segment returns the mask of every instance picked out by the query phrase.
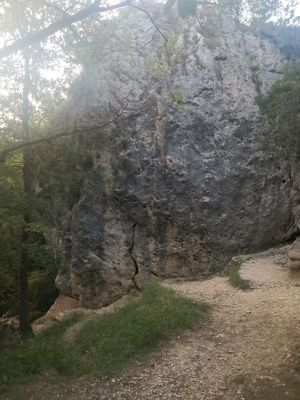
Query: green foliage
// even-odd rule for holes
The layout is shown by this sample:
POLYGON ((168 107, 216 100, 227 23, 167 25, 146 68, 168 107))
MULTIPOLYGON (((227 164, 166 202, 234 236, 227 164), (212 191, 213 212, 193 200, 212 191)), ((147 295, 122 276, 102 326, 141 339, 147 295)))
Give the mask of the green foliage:
POLYGON ((183 106, 185 104, 184 101, 182 93, 178 92, 177 93, 176 91, 171 93, 171 98, 174 103, 179 107, 179 106, 183 106))
POLYGON ((0 164, 0 188, 1 192, 0 201, 0 315, 12 307, 17 303, 17 286, 18 268, 20 256, 22 218, 23 201, 22 182, 22 175, 20 157, 14 156, 9 159, 5 164, 0 164))
POLYGON ((43 254, 43 260, 46 266, 43 268, 36 269, 30 272, 29 277, 29 287, 31 310, 32 310, 31 315, 32 321, 38 317, 43 315, 51 306, 54 302, 58 294, 58 290, 55 286, 55 279, 59 268, 59 264, 56 264, 57 260, 53 257, 52 248, 48 245, 49 256, 44 258, 46 252, 39 248, 38 251, 39 254, 43 254), (45 259, 49 261, 46 264, 45 259))
POLYGON ((0 385, 27 381, 29 377, 51 370, 61 374, 83 374, 88 372, 101 373, 107 376, 121 372, 133 359, 139 359, 152 351, 157 350, 162 343, 171 338, 179 332, 193 327, 203 320, 207 313, 207 306, 182 297, 171 290, 157 285, 149 285, 143 291, 140 297, 131 299, 128 304, 116 312, 87 320, 82 326, 74 340, 67 340, 63 337, 67 328, 79 321, 79 316, 74 316, 56 324, 39 336, 4 350, 1 354, 0 363, 0 385))
POLYGON ((228 270, 229 281, 231 285, 237 288, 244 290, 250 289, 250 285, 249 281, 246 280, 241 277, 240 273, 240 269, 242 264, 242 260, 235 260, 229 265, 228 270))
POLYGON ((300 160, 300 64, 294 64, 287 69, 283 78, 275 83, 267 95, 258 97, 257 101, 264 116, 269 124, 269 128, 264 131, 262 141, 263 145, 268 148, 275 148, 277 153, 289 160, 300 160))
MULTIPOLYGON (((39 131, 62 101, 76 70, 69 59, 67 65, 66 60, 67 54, 62 51, 64 44, 64 35, 52 36, 48 41, 44 41, 30 47, 30 73, 31 77, 30 100, 30 124, 31 136, 39 131)), ((64 9, 69 8, 68 12, 72 12, 72 8, 81 7, 76 1, 62 0, 54 0, 50 2, 39 0, 13 0, 9 1, 2 1, 0 7, 0 43, 8 43, 25 36, 31 32, 41 30, 64 15, 64 9)), ((24 62, 21 51, 0 62, 0 128, 7 137, 8 143, 14 143, 22 134, 21 118, 22 114, 22 93, 24 69, 24 62)))
POLYGON ((160 77, 167 76, 168 76, 169 72, 169 68, 167 64, 159 63, 158 60, 154 59, 150 59, 147 63, 147 68, 150 73, 154 76, 160 77))
MULTIPOLYGON (((23 194, 22 169, 22 157, 18 154, 12 156, 4 163, 0 163, 0 185, 1 189, 0 206, 0 315, 8 311, 11 314, 16 314, 18 310, 18 274, 22 244, 21 241, 21 234, 24 222, 23 219, 23 212, 25 201, 23 194)), ((55 254, 50 242, 47 238, 50 238, 52 234, 52 229, 46 227, 43 222, 46 219, 44 210, 51 210, 50 202, 44 201, 39 211, 37 206, 42 204, 31 198, 35 224, 33 223, 26 227, 29 233, 29 241, 27 245, 31 266, 29 272, 30 307, 33 314, 45 312, 52 304, 57 295, 57 291, 55 287, 54 282, 61 261, 59 255, 55 254)))
POLYGON ((77 315, 69 317, 49 328, 43 333, 38 336, 20 343, 15 344, 1 349, 0 366, 0 388, 16 382, 26 382, 28 378, 49 370, 56 371, 57 373, 64 374, 72 372, 76 372, 77 365, 79 361, 76 354, 70 344, 64 341, 62 337, 66 329, 78 321, 80 317, 77 315))
MULTIPOLYGON (((180 36, 176 33, 168 34, 168 42, 163 46, 158 49, 157 54, 153 59, 152 57, 146 61, 147 69, 154 76, 164 78, 165 81, 171 80, 173 73, 177 66, 183 59, 184 55, 178 47, 178 41, 180 36)), ((173 101, 176 103, 176 98, 173 99, 173 94, 171 91, 170 95, 173 101)), ((168 87, 170 85, 168 82, 168 87)), ((170 91, 170 86, 168 90, 170 91)))
MULTIPOLYGON (((86 163, 85 155, 82 150, 76 148, 72 139, 66 138, 52 145, 37 146, 32 153, 33 188, 35 193, 31 198, 32 223, 26 228, 29 233, 29 241, 27 247, 30 258, 29 283, 30 305, 32 320, 46 311, 53 303, 57 295, 57 290, 54 284, 58 269, 62 268, 63 260, 54 243, 59 234, 56 229, 58 220, 72 207, 79 197, 83 179, 82 169, 78 168, 78 159, 86 163)), ((1 191, 0 204, 0 315, 7 312, 15 315, 18 311, 18 275, 21 247, 21 235, 23 224, 23 212, 26 200, 23 195, 22 162, 22 154, 16 153, 4 163, 0 163, 0 187, 1 191)))
MULTIPOLYGON (((5 164, 0 164, 0 315, 5 312, 17 313, 18 303, 18 273, 22 246, 21 239, 21 233, 24 225, 23 216, 26 203, 30 201, 33 224, 26 227, 30 238, 27 244, 30 260, 29 281, 31 309, 32 313, 36 315, 46 311, 53 301, 57 293, 54 284, 54 280, 60 260, 52 248, 50 239, 53 234, 49 232, 49 223, 52 206, 52 199, 42 199, 37 196, 33 196, 29 199, 25 199, 23 195, 23 161, 21 152, 9 158, 5 164)), ((68 86, 73 76, 71 59, 66 66, 66 53, 61 50, 65 43, 63 35, 55 35, 47 40, 30 47, 30 103, 29 107, 30 123, 30 138, 39 136, 59 105, 63 100, 68 86), (55 86, 53 79, 51 75, 55 76, 55 86), (61 71, 57 71, 58 65, 61 71), (68 76, 63 72, 69 72, 68 76)), ((0 8, 0 43, 7 43, 23 37, 32 32, 40 30, 59 19, 65 14, 64 10, 68 8, 68 12, 72 13, 82 7, 81 2, 66 0, 56 0, 49 2, 38 0, 12 0, 1 2, 0 8)), ((22 95, 24 75, 24 62, 21 51, 0 62, 0 150, 25 139, 22 136, 22 95)), ((67 35, 69 31, 63 31, 67 35)))

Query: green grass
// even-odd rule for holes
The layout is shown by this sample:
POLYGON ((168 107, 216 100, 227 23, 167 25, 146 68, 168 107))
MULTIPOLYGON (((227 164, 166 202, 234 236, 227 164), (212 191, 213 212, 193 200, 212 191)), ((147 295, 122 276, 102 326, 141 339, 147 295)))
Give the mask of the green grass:
POLYGON ((159 348, 161 344, 183 330, 192 328, 202 320, 207 313, 207 306, 179 296, 173 291, 157 285, 148 285, 139 297, 131 299, 127 305, 114 313, 88 319, 72 341, 65 341, 64 336, 66 329, 76 323, 80 317, 76 316, 70 317, 48 329, 42 334, 23 343, 6 348, 0 355, 0 385, 27 381, 29 377, 51 371, 62 375, 69 374, 100 373, 109 376, 119 373, 134 359, 138 359, 159 348))
POLYGON ((97 370, 109 375, 120 372, 127 365, 129 360, 142 356, 158 348, 161 342, 168 339, 181 330, 191 328, 204 317, 207 306, 182 297, 170 290, 157 285, 149 285, 144 290, 139 300, 133 301, 124 308, 112 314, 108 314, 99 319, 90 320, 77 335, 76 342, 79 348, 88 355, 89 363, 97 370))
POLYGON ((240 274, 240 269, 242 264, 242 260, 235 260, 234 262, 233 260, 229 266, 228 271, 229 281, 231 285, 237 288, 244 290, 246 290, 250 289, 250 282, 242 278, 240 274))

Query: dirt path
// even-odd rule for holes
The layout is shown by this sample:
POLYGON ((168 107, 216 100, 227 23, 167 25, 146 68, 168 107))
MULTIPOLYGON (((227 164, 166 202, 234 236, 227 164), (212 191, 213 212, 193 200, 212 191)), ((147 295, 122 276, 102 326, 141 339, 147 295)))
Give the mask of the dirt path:
MULTIPOLYGON (((217 277, 206 281, 196 282, 164 283, 186 296, 209 302, 212 307, 210 320, 206 326, 195 331, 188 332, 171 343, 166 348, 150 357, 150 361, 145 364, 134 364, 132 369, 120 378, 113 379, 93 378, 81 378, 67 382, 48 379, 42 380, 32 387, 23 388, 19 398, 25 399, 104 400, 167 400, 171 399, 198 400, 250 400, 255 399, 268 400, 287 399, 300 400, 300 366, 298 373, 292 368, 296 346, 300 344, 300 279, 289 275, 288 271, 282 266, 285 260, 286 249, 276 249, 253 257, 244 263, 241 270, 241 276, 251 281, 252 290, 244 292, 230 287, 227 278, 217 277)), ((18 398, 17 392, 14 398, 18 398)))

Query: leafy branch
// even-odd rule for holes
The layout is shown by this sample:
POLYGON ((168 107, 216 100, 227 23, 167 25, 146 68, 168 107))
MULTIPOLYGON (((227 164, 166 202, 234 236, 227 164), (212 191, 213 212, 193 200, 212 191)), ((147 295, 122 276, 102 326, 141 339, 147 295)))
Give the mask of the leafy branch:
POLYGON ((118 3, 114 5, 108 6, 101 6, 100 0, 96 0, 89 6, 83 9, 72 15, 65 15, 62 19, 51 24, 47 27, 37 32, 32 33, 25 37, 17 40, 11 44, 4 47, 0 49, 0 59, 1 59, 14 53, 25 48, 33 45, 45 39, 79 21, 81 21, 97 13, 104 13, 128 6, 134 1, 132 0, 125 0, 118 3))

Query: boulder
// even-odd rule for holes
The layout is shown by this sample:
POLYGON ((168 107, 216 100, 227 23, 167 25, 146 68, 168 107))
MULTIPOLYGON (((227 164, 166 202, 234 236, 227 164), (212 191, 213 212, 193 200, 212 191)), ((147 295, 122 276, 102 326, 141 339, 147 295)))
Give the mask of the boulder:
POLYGON ((170 39, 166 50, 164 40, 144 14, 133 11, 112 25, 112 34, 107 34, 106 43, 99 44, 104 27, 94 47, 96 63, 82 66, 82 73, 72 88, 67 109, 62 115, 69 131, 72 126, 98 127, 76 138, 78 149, 78 166, 84 177, 78 198, 73 207, 65 212, 61 222, 64 237, 66 266, 59 274, 57 282, 62 294, 78 298, 81 306, 97 308, 108 305, 133 289, 138 289, 146 282, 163 278, 200 278, 224 269, 231 257, 267 248, 292 236, 300 225, 295 212, 299 196, 299 168, 280 158, 274 146, 266 150, 262 145, 261 135, 264 128, 256 99, 259 94, 266 93, 275 81, 280 78, 287 61, 286 56, 276 45, 274 40, 224 18, 219 19, 205 32, 192 18, 171 22, 157 12, 156 17, 157 22, 170 39))

